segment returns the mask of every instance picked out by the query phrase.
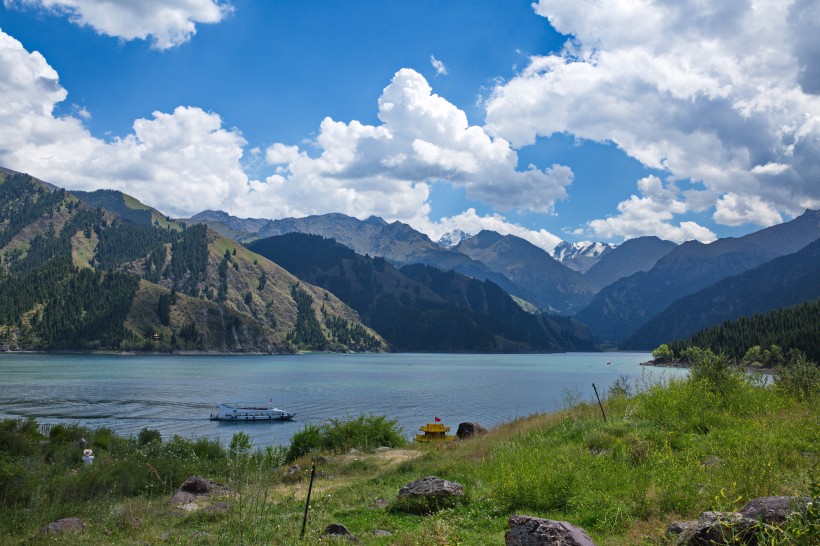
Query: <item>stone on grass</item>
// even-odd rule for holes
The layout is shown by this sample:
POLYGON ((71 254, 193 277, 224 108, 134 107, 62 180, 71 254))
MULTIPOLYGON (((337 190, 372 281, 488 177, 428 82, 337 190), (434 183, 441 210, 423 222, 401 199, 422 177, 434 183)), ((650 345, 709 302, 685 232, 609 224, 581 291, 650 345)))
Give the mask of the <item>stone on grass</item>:
POLYGON ((455 496, 463 496, 463 486, 455 482, 450 482, 434 476, 430 476, 411 482, 399 489, 398 498, 408 498, 431 497, 441 498, 455 496))
POLYGON ((667 535, 675 546, 690 546, 736 544, 747 544, 761 528, 769 526, 754 519, 748 518, 736 512, 717 512, 709 511, 703 513, 697 521, 681 522, 674 522, 667 527, 667 535))
POLYGON ((805 512, 811 499, 807 497, 772 496, 753 499, 738 511, 744 517, 764 522, 768 524, 776 524, 784 522, 792 512, 805 512))
POLYGON ((226 492, 228 489, 225 485, 217 483, 199 476, 191 476, 180 487, 170 500, 177 507, 186 511, 195 511, 204 506, 213 494, 226 492))
POLYGON ((336 523, 332 523, 326 527, 322 536, 324 538, 343 538, 354 541, 358 542, 358 538, 353 535, 344 525, 336 523))
POLYGON ((574 526, 567 522, 550 520, 524 515, 512 515, 509 520, 510 529, 505 534, 505 546, 594 546, 593 542, 584 529, 574 526))
POLYGON ((81 530, 85 528, 84 522, 78 518, 72 517, 62 519, 46 524, 40 528, 40 534, 52 535, 61 534, 65 532, 81 530))
POLYGON ((485 434, 488 431, 478 423, 474 422, 463 422, 458 425, 457 433, 457 437, 462 440, 465 440, 475 435, 485 434))

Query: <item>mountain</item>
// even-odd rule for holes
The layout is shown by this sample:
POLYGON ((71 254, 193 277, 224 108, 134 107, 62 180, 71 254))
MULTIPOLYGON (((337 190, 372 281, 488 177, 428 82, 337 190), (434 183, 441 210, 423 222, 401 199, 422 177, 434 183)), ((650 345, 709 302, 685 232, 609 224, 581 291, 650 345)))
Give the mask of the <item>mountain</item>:
POLYGON ((739 275, 727 278, 711 286, 676 301, 644 325, 621 346, 626 349, 654 349, 662 343, 687 338, 703 328, 741 317, 764 313, 820 298, 820 238, 797 252, 772 260, 739 275))
POLYGON ((808 359, 816 363, 820 361, 820 299, 762 314, 743 317, 701 330, 686 340, 669 342, 669 346, 676 355, 680 355, 689 347, 709 348, 714 352, 728 355, 739 362, 749 349, 755 346, 768 351, 771 357, 782 357, 791 349, 797 349, 804 353, 808 359), (777 345, 781 351, 772 350, 772 345, 777 345))
POLYGON ((110 190, 102 189, 91 192, 73 190, 71 194, 92 207, 105 209, 124 221, 143 226, 157 226, 166 228, 172 225, 178 229, 171 219, 152 207, 146 206, 134 198, 117 190, 110 190))
POLYGON ((473 237, 473 235, 466 233, 460 229, 456 229, 441 236, 437 242, 439 246, 446 249, 450 249, 458 244, 463 240, 473 237))
POLYGON ((658 261, 649 271, 637 273, 619 280, 600 291, 588 306, 575 315, 598 336, 607 341, 623 341, 676 300, 705 288, 725 278, 739 274, 780 256, 792 254, 820 237, 820 211, 808 210, 798 218, 739 238, 725 238, 706 244, 695 241, 689 241, 676 247, 658 261))
POLYGON ((581 274, 566 267, 554 259, 544 250, 521 238, 510 235, 503 236, 495 232, 484 230, 475 236, 460 242, 453 250, 466 255, 511 280, 518 289, 516 295, 536 305, 539 309, 562 314, 570 314, 586 306, 593 297, 594 290, 581 274))
POLYGON ((201 225, 185 227, 166 221, 165 216, 118 192, 94 192, 85 199, 103 201, 123 215, 87 203, 72 194, 24 174, 6 170, 0 171, 0 346, 6 349, 100 349, 126 351, 160 351, 183 350, 238 352, 291 352, 297 349, 370 350, 385 347, 377 335, 363 327, 353 311, 328 292, 302 282, 277 265, 201 225))
POLYGON ((192 217, 191 221, 202 222, 224 235, 237 237, 239 241, 248 242, 256 239, 292 233, 307 233, 333 239, 361 255, 382 257, 398 267, 419 263, 445 270, 453 270, 476 279, 492 281, 510 293, 520 297, 522 291, 509 279, 463 254, 444 249, 408 225, 400 222, 388 223, 375 215, 362 220, 338 213, 272 220, 238 219, 220 211, 205 211, 192 217))
POLYGON ((421 351, 516 352, 578 350, 591 348, 591 341, 584 327, 571 319, 539 316, 523 311, 510 296, 493 283, 474 279, 452 271, 444 271, 420 264, 411 265, 398 269, 383 258, 363 256, 333 240, 314 235, 291 233, 285 235, 260 239, 249 244, 250 249, 277 262, 303 280, 330 290, 356 311, 364 323, 376 330, 397 349, 421 351))
POLYGON ((614 249, 616 245, 598 242, 592 242, 586 241, 573 243, 562 241, 553 250, 550 254, 552 257, 569 268, 580 273, 584 273, 597 263, 601 258, 605 256, 614 249))
POLYGON ((620 279, 641 271, 648 271, 656 264, 658 260, 667 254, 677 245, 673 242, 662 240, 653 236, 648 236, 628 240, 601 256, 598 262, 593 265, 584 273, 584 277, 590 284, 598 289, 605 287, 620 279))

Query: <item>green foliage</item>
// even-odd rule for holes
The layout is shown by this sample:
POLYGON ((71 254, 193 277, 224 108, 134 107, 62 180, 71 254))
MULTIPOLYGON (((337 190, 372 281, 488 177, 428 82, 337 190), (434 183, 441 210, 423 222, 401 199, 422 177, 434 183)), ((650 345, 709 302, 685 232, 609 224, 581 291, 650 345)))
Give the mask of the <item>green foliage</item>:
POLYGON ((149 444, 153 442, 160 442, 162 441, 160 432, 156 430, 144 428, 139 432, 138 438, 138 442, 140 446, 144 446, 149 444))
POLYGON ((788 363, 778 368, 775 378, 775 385, 788 395, 801 400, 811 401, 820 398, 820 367, 817 363, 809 361, 800 351, 792 350, 788 356, 788 363))
POLYGON ((382 347, 382 343, 376 337, 369 333, 363 325, 357 323, 353 323, 340 317, 327 316, 325 320, 325 324, 330 332, 332 340, 346 347, 350 350, 358 352, 373 351, 379 351, 382 347))
POLYGON ((240 431, 233 434, 230 444, 230 453, 234 456, 245 456, 252 450, 253 444, 248 434, 240 431))
POLYGON ((658 347, 652 351, 653 358, 663 362, 670 361, 674 359, 674 353, 667 344, 662 344, 658 347))
POLYGON ((293 436, 286 457, 287 461, 292 461, 312 451, 320 450, 324 451, 345 452, 354 448, 365 451, 372 450, 378 447, 400 447, 407 444, 401 428, 395 419, 390 419, 385 416, 379 416, 362 414, 355 418, 339 419, 331 419, 326 423, 320 426, 311 424, 305 424, 304 429, 293 436))
MULTIPOLYGON (((780 309, 767 314, 760 314, 725 322, 718 326, 701 330, 686 340, 669 342, 669 346, 676 355, 680 355, 689 347, 694 346, 708 348, 717 353, 723 353, 738 361, 745 359, 747 351, 753 350, 754 346, 767 347, 777 346, 786 350, 794 348, 803 352, 811 360, 820 361, 820 300, 814 300, 796 306, 780 309)), ((778 362, 773 362, 771 366, 778 366, 778 362)), ((778 355, 769 355, 775 359, 778 355)))
POLYGON ((323 332, 320 324, 313 310, 313 300, 309 293, 302 289, 297 283, 291 288, 291 294, 297 306, 297 319, 293 329, 288 335, 288 341, 300 348, 316 350, 325 350, 327 347, 327 341, 323 332))

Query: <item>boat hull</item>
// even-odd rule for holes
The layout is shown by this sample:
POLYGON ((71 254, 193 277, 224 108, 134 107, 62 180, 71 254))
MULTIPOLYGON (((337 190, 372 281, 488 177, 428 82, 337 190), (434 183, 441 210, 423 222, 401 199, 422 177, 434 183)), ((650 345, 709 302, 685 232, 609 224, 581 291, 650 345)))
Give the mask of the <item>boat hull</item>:
POLYGON ((291 421, 296 414, 290 414, 282 416, 268 416, 238 415, 222 415, 212 414, 210 420, 215 421, 244 422, 269 421, 291 421))

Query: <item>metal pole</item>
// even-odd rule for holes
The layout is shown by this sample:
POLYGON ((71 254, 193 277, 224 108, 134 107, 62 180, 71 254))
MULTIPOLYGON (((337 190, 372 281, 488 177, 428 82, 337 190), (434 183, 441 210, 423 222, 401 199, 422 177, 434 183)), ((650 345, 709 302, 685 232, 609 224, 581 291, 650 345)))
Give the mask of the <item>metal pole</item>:
POLYGON ((315 460, 312 464, 311 472, 308 491, 305 507, 302 527, 301 531, 300 538, 304 537, 306 526, 306 521, 308 513, 310 498, 311 497, 312 485, 314 480, 316 465, 315 460))
POLYGON ((607 419, 605 414, 604 409, 600 400, 597 389, 594 383, 592 385, 600 408, 603 416, 604 421, 607 422, 607 419))

